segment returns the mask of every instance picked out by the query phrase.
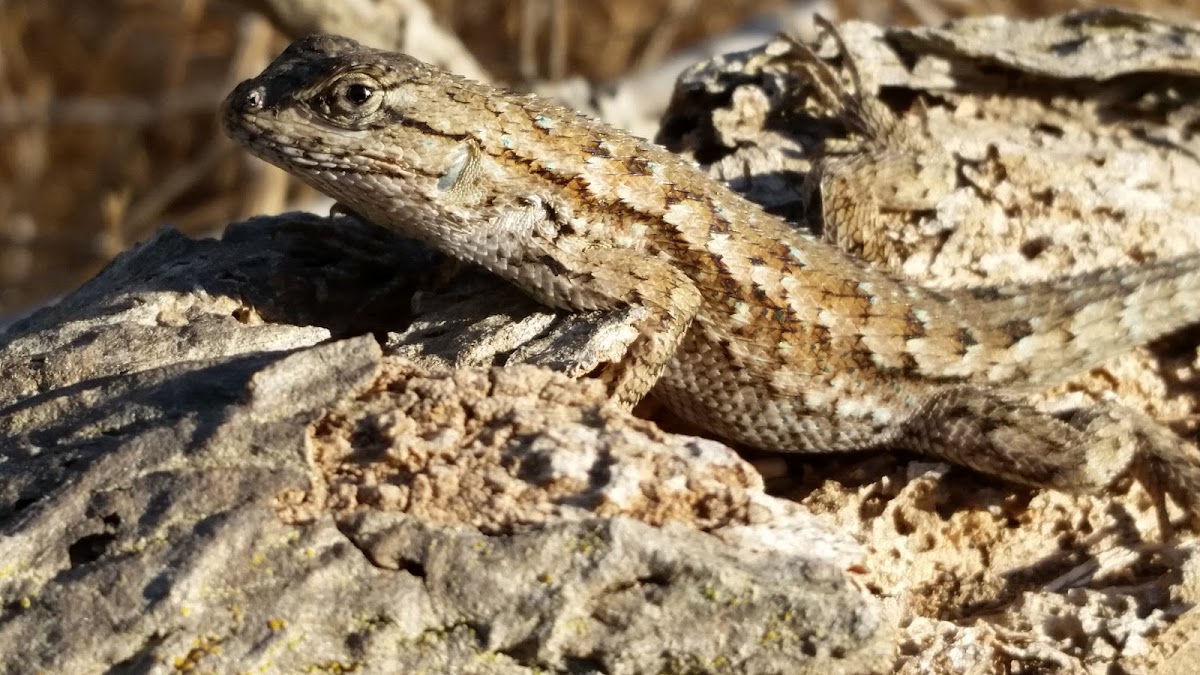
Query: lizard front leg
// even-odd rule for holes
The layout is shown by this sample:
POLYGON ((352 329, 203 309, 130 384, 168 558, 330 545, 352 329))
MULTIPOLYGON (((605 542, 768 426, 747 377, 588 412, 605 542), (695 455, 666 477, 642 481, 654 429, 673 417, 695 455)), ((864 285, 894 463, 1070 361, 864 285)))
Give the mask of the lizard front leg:
MULTIPOLYGON (((588 226, 565 199, 551 194, 510 194, 496 187, 499 177, 492 160, 484 157, 476 143, 466 143, 458 149, 449 170, 437 181, 445 204, 471 208, 490 207, 492 215, 471 232, 468 258, 518 286, 535 299, 551 307, 577 311, 642 309, 633 315, 637 335, 621 359, 599 370, 611 398, 630 408, 647 394, 679 347, 701 305, 701 294, 692 279, 668 262, 643 251, 596 244, 596 237, 587 235, 588 226)), ((464 217, 467 226, 478 222, 464 217)))
POLYGON ((580 224, 573 221, 569 207, 546 199, 527 197, 512 200, 472 236, 481 243, 480 250, 502 250, 502 256, 475 260, 508 280, 540 302, 555 308, 577 311, 633 309, 635 336, 620 360, 601 368, 597 376, 604 382, 611 398, 630 408, 643 398, 657 381, 668 361, 674 356, 700 308, 701 295, 692 279, 668 262, 641 251, 595 245, 575 233, 580 224))
POLYGON ((642 307, 646 312, 634 321, 639 335, 630 345, 623 359, 603 369, 599 375, 614 400, 629 407, 641 400, 658 380, 669 360, 674 356, 700 307, 701 297, 695 285, 684 273, 662 260, 623 249, 599 249, 590 251, 581 256, 579 270, 589 275, 594 282, 583 286, 593 293, 594 301, 613 307, 642 307))

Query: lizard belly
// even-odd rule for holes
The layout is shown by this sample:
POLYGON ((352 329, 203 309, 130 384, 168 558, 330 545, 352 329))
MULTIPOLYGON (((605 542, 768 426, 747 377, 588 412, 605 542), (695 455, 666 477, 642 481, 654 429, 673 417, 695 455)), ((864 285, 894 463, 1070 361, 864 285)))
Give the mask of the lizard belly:
POLYGON ((870 389, 858 387, 854 383, 810 376, 798 395, 786 395, 776 392, 762 372, 733 363, 725 347, 704 337, 699 330, 692 329, 665 368, 651 393, 679 416, 704 429, 731 441, 766 450, 813 453, 862 449, 885 444, 895 436, 898 421, 887 413, 887 407, 871 400, 870 389))

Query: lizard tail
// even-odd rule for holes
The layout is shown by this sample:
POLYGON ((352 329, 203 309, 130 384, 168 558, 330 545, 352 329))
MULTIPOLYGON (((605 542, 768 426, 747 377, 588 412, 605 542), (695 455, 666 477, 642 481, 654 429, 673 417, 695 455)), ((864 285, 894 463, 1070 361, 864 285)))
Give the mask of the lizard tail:
POLYGON ((985 327, 976 337, 986 350, 994 353, 985 379, 996 383, 1024 381, 1040 388, 1059 382, 1073 374, 1094 367, 1124 351, 1200 321, 1200 253, 1134 267, 1109 268, 1057 280, 1000 287, 965 290, 950 302, 976 326, 985 327))

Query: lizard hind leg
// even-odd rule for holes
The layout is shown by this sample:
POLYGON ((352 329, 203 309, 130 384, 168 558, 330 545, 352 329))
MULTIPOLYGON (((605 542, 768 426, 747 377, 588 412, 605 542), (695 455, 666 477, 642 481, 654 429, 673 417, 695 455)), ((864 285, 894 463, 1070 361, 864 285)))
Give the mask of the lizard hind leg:
POLYGON ((895 232, 905 213, 934 214, 941 200, 958 188, 958 163, 952 154, 921 131, 906 124, 876 94, 866 89, 854 58, 837 29, 820 17, 816 23, 831 37, 839 50, 850 87, 841 80, 832 67, 801 41, 787 35, 792 50, 784 57, 804 73, 814 102, 822 113, 840 121, 848 135, 844 138, 826 137, 811 158, 813 163, 802 188, 808 219, 827 241, 861 259, 894 268, 909 256, 895 232))
POLYGON ((792 48, 792 53, 784 57, 801 69, 806 75, 817 103, 842 121, 848 130, 862 137, 858 142, 881 146, 896 140, 903 142, 909 133, 901 128, 902 122, 885 104, 865 89, 857 64, 840 33, 829 21, 818 15, 815 20, 819 28, 832 38, 844 62, 845 70, 851 86, 847 87, 829 64, 814 52, 812 48, 790 35, 784 36, 792 48))
POLYGON ((1171 495, 1194 516, 1200 514, 1200 452, 1181 438, 1138 412, 1117 405, 1095 404, 1063 421, 1011 396, 968 386, 956 386, 941 391, 908 421, 892 445, 943 459, 1013 482, 1079 494, 1099 494, 1130 475, 1143 481, 1148 489, 1171 495))

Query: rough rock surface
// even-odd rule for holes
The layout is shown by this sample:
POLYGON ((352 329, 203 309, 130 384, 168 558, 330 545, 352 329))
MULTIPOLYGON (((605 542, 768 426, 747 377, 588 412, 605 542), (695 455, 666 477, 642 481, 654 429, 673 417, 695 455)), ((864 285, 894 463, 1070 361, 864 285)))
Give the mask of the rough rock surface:
MULTIPOLYGON (((930 211, 900 215, 863 248, 874 263, 933 286, 991 284, 1048 278, 1111 265, 1132 265, 1200 248, 1200 102, 1200 26, 1177 26, 1133 14, 1097 10, 1030 23, 994 18, 963 20, 938 28, 890 29, 853 21, 840 27, 868 90, 877 94, 912 126, 956 154, 960 187, 930 211)), ((833 518, 867 545, 869 585, 895 610, 902 630, 899 670, 908 673, 1060 670, 1066 672, 1144 672, 1187 664, 1180 625, 1195 625, 1196 591, 1181 570, 1195 568, 1194 525, 1169 507, 1166 531, 1152 496, 1136 483, 1111 495, 1085 498, 997 483, 948 465, 879 456, 851 459, 791 460, 771 488, 833 518)), ((712 170, 778 213, 820 228, 819 210, 803 204, 804 173, 824 146, 834 152, 846 129, 813 99, 803 73, 772 57, 786 48, 780 43, 696 65, 683 75, 658 141, 711 165, 712 170)), ((1193 441, 1197 440, 1198 332, 1193 329, 1117 359, 1038 399, 1051 411, 1065 411, 1097 401, 1115 402, 1145 412, 1193 441)), ((847 72, 832 40, 824 39, 819 52, 847 72)))
MULTIPOLYGON (((895 647, 891 623, 856 581, 862 548, 795 504, 765 495, 759 475, 730 449, 713 441, 671 435, 606 403, 599 386, 532 365, 432 371, 402 356, 385 356, 375 338, 342 336, 407 324, 407 312, 369 311, 377 325, 352 324, 349 308, 392 307, 411 296, 430 255, 384 231, 346 219, 288 216, 232 226, 222 241, 193 241, 169 231, 121 257, 77 293, 9 328, 0 347, 0 524, 1 672, 407 672, 861 672, 888 664, 895 647)), ((490 310, 513 300, 514 313, 536 309, 492 283, 490 310)), ((584 348, 608 332, 563 318, 584 348)), ((595 358, 552 339, 543 345, 563 360, 595 358)), ((434 352, 438 340, 423 330, 421 343, 434 352)))
MULTIPOLYGON (((1162 514, 1140 483, 1088 499, 1006 485, 947 465, 883 454, 839 458, 753 457, 753 466, 716 441, 676 435, 607 405, 585 375, 629 343, 628 317, 549 313, 485 275, 468 272, 448 281, 435 254, 354 220, 294 215, 233 225, 221 241, 191 241, 169 231, 120 257, 82 289, 0 333, 0 636, 1 672, 329 672, 604 673, 681 672, 1187 672, 1195 653, 1200 567, 1191 527, 1170 504, 1162 514)), ((933 284, 985 283, 1041 277, 1194 250, 1198 242, 1200 31, 1123 14, 1096 13, 1027 24, 991 19, 909 31, 849 23, 844 32, 868 86, 960 157, 962 186, 937 209, 879 234, 875 263, 933 284)), ((771 61, 771 46, 698 66, 685 75, 659 140, 695 156, 778 213, 820 224, 799 199, 809 159, 840 126, 808 101, 800 74, 771 61)), ((1115 361, 1044 398, 1055 410, 1108 398, 1141 409, 1195 439, 1197 335, 1192 331, 1115 361)), ((638 412, 679 430, 650 405, 638 412)))

